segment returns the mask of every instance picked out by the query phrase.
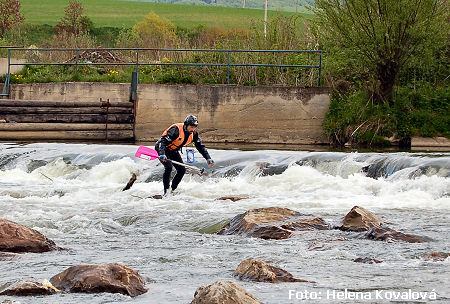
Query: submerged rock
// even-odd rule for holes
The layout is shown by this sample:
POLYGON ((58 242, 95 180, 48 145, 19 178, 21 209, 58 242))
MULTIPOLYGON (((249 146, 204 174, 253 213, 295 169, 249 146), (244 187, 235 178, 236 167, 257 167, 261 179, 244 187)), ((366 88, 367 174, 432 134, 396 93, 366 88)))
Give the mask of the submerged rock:
POLYGON ((88 264, 69 267, 63 272, 52 277, 50 281, 55 287, 64 291, 73 292, 98 293, 102 292, 119 293, 134 297, 147 292, 144 280, 136 271, 124 265, 114 263, 109 264, 93 265, 88 264))
POLYGON ((229 281, 218 281, 212 284, 199 287, 194 294, 194 298, 191 304, 257 304, 262 303, 248 292, 237 284, 233 282, 229 281))
POLYGON ((292 274, 280 268, 270 265, 264 261, 253 259, 246 259, 239 264, 234 273, 239 279, 260 282, 268 282, 272 283, 285 282, 311 282, 306 280, 294 278, 292 274))
POLYGON ((17 254, 13 253, 8 253, 0 252, 0 261, 7 261, 14 260, 16 258, 17 254))
POLYGON ((225 196, 217 198, 216 200, 232 200, 230 201, 235 202, 241 200, 247 199, 251 198, 247 195, 231 195, 229 196, 225 196))
POLYGON ((374 214, 364 208, 358 206, 354 206, 348 214, 344 218, 342 224, 339 229, 346 231, 367 231, 375 227, 379 229, 382 225, 381 220, 374 214))
POLYGON ((42 282, 26 281, 22 281, 15 283, 0 291, 0 295, 13 296, 26 296, 47 295, 52 295, 60 291, 51 284, 51 283, 46 280, 42 282))
POLYGON ((382 261, 377 259, 365 257, 363 258, 359 257, 359 258, 354 259, 353 262, 361 263, 372 264, 376 264, 384 262, 382 261))
POLYGON ((225 228, 219 232, 219 234, 226 235, 233 235, 231 234, 242 235, 267 239, 285 239, 291 237, 295 231, 317 229, 325 230, 330 228, 323 219, 315 217, 309 217, 287 208, 269 207, 249 210, 242 214, 235 216, 225 228))
POLYGON ((308 245, 307 249, 311 251, 321 251, 330 250, 334 248, 338 243, 343 242, 348 240, 347 238, 339 237, 340 238, 329 239, 326 241, 322 241, 314 240, 308 243, 308 245))
POLYGON ((411 234, 407 234, 388 228, 373 228, 364 235, 369 239, 385 241, 402 241, 412 243, 419 243, 426 242, 432 240, 429 238, 411 234))
POLYGON ((59 249, 53 241, 49 239, 39 232, 35 230, 8 220, 0 218, 0 251, 7 252, 21 253, 24 252, 31 252, 40 253, 59 249))
POLYGON ((423 255, 422 256, 423 259, 427 261, 435 261, 433 262, 443 261, 450 257, 450 253, 442 252, 430 252, 432 253, 427 253, 423 255))

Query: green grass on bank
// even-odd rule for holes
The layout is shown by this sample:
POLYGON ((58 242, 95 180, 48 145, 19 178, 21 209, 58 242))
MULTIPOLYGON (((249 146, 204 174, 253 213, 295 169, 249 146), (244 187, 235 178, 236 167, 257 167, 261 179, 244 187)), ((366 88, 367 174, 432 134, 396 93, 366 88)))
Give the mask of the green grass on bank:
MULTIPOLYGON (((200 6, 126 1, 122 0, 79 0, 83 5, 85 9, 85 15, 89 17, 94 23, 94 27, 107 27, 130 28, 137 22, 143 19, 145 15, 152 11, 160 16, 168 19, 177 26, 187 28, 191 28, 201 25, 209 27, 236 28, 248 28, 256 21, 262 21, 265 13, 261 10, 236 8, 200 6)), ((38 24, 47 24, 54 25, 63 17, 65 8, 68 4, 70 0, 45 0, 41 1, 31 0, 21 0, 22 12, 25 18, 25 23, 38 24)), ((293 12, 281 12, 269 11, 269 17, 279 14, 286 16, 291 16, 296 14, 293 12)))

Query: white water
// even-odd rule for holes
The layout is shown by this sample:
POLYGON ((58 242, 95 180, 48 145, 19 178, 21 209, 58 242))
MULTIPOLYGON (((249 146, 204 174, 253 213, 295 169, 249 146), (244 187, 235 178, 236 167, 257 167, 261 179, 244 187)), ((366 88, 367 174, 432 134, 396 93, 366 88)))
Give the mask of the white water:
MULTIPOLYGON (((69 251, 20 255, 11 260, 0 261, 1 284, 24 278, 48 279, 73 264, 122 262, 137 270, 148 279, 149 292, 134 299, 120 295, 105 294, 97 295, 68 294, 26 299, 26 303, 111 303, 116 302, 145 303, 189 303, 197 287, 222 279, 234 280, 231 272, 244 258, 255 257, 271 261, 300 277, 319 282, 315 284, 287 284, 239 283, 265 303, 297 303, 288 299, 290 289, 316 291, 346 288, 360 290, 381 288, 398 291, 411 288, 415 291, 436 291, 442 303, 449 301, 448 279, 449 263, 430 263, 417 259, 422 253, 432 251, 449 251, 450 179, 450 154, 432 154, 332 153, 280 151, 210 151, 217 165, 209 177, 186 175, 175 196, 160 201, 145 197, 162 192, 162 166, 156 161, 139 160, 133 157, 136 146, 41 144, 25 145, 3 144, 0 148, 0 216, 37 229, 69 251), (268 241, 237 236, 220 236, 206 233, 211 227, 251 208, 278 206, 321 216, 330 223, 335 223, 355 205, 363 206, 378 214, 394 228, 402 231, 431 237, 436 241, 423 244, 385 243, 352 238, 353 234, 336 231, 311 232, 283 241, 268 241), (351 261, 360 255, 383 259, 385 263, 374 265, 358 264, 351 261), (218 197, 226 195, 249 195, 250 199, 237 202, 217 201, 218 197), (129 191, 121 191, 133 172, 139 172, 139 179, 129 191), (368 166, 377 179, 366 176, 362 169, 368 166), (310 250, 317 244, 322 250, 310 250)), ((197 158, 199 167, 205 166, 204 161, 197 158)))

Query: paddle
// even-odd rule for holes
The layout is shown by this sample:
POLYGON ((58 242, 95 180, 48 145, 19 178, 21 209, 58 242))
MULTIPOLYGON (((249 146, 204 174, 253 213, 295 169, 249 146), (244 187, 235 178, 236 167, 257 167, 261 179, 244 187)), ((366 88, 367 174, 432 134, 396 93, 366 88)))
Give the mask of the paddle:
MULTIPOLYGON (((137 151, 136 150, 135 156, 142 159, 151 160, 157 159, 160 157, 159 156, 158 152, 154 149, 144 146, 140 146, 137 151)), ((196 172, 200 175, 202 175, 203 174, 205 169, 204 168, 200 169, 194 166, 191 166, 183 163, 168 159, 167 161, 169 161, 175 164, 180 165, 195 171, 196 172)))

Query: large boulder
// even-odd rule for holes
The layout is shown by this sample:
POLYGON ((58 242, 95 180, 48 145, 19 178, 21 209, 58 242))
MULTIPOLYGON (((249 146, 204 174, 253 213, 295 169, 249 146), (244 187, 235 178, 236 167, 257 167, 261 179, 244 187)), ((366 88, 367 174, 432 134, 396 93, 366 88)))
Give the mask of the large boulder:
POLYGON ((8 220, 0 218, 0 251, 5 252, 15 252, 13 253, 31 252, 40 253, 59 249, 52 240, 49 239, 39 232, 35 230, 8 220))
POLYGON ((244 289, 237 284, 233 282, 229 281, 219 281, 212 284, 199 287, 194 294, 194 298, 191 304, 259 304, 260 302, 254 296, 249 293, 244 289))
POLYGON ((10 285, 4 289, 0 291, 0 295, 13 296, 27 296, 48 295, 52 295, 60 291, 54 287, 50 282, 44 280, 43 282, 25 281, 21 281, 10 285))
POLYGON ((381 220, 374 214, 364 208, 358 206, 354 206, 348 214, 343 218, 342 224, 339 228, 345 231, 356 231, 360 232, 363 231, 367 231, 373 228, 381 228, 382 224, 381 220))
POLYGON ((50 281, 55 287, 61 290, 71 292, 100 293, 100 292, 119 293, 134 297, 147 292, 144 280, 136 271, 124 265, 113 263, 108 264, 94 265, 87 264, 70 267, 63 272, 52 277, 50 281))
POLYGON ((432 240, 429 238, 411 234, 407 234, 394 230, 390 228, 373 228, 368 231, 365 235, 368 239, 384 241, 389 241, 387 242, 396 241, 402 241, 410 243, 421 243, 426 242, 432 240))
POLYGON ((329 228, 328 224, 323 219, 304 215, 290 209, 275 207, 265 208, 253 209, 234 217, 226 227, 219 232, 219 234, 228 235, 236 234, 237 235, 244 235, 252 237, 256 237, 266 239, 285 239, 291 237, 295 231, 318 229, 324 230, 329 228))
POLYGON ((294 278, 292 274, 280 268, 270 265, 263 261, 249 258, 243 261, 239 264, 234 273, 239 279, 260 282, 268 282, 272 283, 285 282, 310 282, 302 279, 294 278))

